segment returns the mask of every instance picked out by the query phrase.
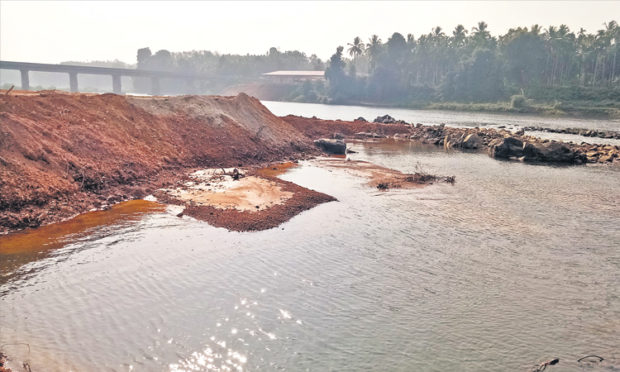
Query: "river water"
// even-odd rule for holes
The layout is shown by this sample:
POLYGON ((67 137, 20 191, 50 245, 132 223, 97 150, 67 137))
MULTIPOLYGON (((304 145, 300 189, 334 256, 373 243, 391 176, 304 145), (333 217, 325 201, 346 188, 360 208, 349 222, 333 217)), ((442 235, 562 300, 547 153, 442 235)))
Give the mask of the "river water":
POLYGON ((329 171, 307 162, 285 173, 282 178, 337 197, 338 201, 320 205, 271 230, 247 233, 231 232, 159 209, 146 207, 119 209, 98 225, 82 221, 54 232, 48 242, 43 237, 24 239, 21 249, 7 250, 7 237, 0 238, 0 346, 16 360, 28 360, 35 371, 188 371, 192 370, 431 371, 525 371, 535 364, 559 356, 558 371, 583 371, 577 359, 588 354, 600 354, 608 365, 587 370, 604 371, 620 369, 620 169, 603 166, 552 167, 494 160, 483 154, 446 153, 442 149, 403 142, 379 144, 355 144, 353 157, 408 172, 421 168, 433 174, 457 176, 455 185, 438 184, 418 189, 380 192, 365 185, 365 181, 341 171, 329 171))

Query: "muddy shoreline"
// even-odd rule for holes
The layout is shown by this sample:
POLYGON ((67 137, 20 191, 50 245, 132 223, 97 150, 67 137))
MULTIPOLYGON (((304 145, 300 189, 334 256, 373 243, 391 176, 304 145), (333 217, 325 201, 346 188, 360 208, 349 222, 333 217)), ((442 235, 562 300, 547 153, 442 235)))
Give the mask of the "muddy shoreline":
MULTIPOLYGON (((322 154, 312 141, 321 138, 367 139, 392 138, 430 143, 450 149, 489 151, 505 138, 512 137, 529 144, 540 145, 551 142, 503 130, 415 125, 400 122, 387 124, 362 121, 325 120, 294 116, 276 117, 256 99, 243 94, 233 97, 204 96, 156 97, 136 97, 112 95, 74 94, 54 91, 0 94, 0 234, 62 221, 87 211, 107 208, 122 201, 142 198, 159 190, 176 184, 192 171, 206 168, 241 167, 256 169, 278 162, 305 159, 322 154), (465 137, 477 136, 476 147, 465 137)), ((283 181, 272 175, 263 176, 296 195, 289 204, 275 206, 273 211, 243 212, 214 210, 204 206, 190 206, 185 213, 233 230, 249 230, 273 227, 304 210, 334 198, 283 181)), ((620 164, 618 146, 562 144, 582 162, 620 164)))

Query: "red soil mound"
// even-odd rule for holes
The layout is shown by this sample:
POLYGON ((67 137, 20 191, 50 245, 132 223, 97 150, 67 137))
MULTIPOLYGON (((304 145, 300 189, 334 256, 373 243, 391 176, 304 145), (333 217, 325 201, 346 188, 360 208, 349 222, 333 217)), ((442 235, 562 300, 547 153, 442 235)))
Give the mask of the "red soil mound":
POLYGON ((179 169, 190 167, 212 167, 254 164, 277 160, 315 150, 310 141, 290 124, 270 113, 259 101, 244 94, 235 97, 201 96, 159 97, 128 97, 110 94, 95 95, 42 92, 28 95, 0 95, 0 232, 56 221, 103 204, 145 195, 148 191, 168 183, 179 169))
POLYGON ((410 130, 410 126, 399 124, 386 124, 358 121, 327 120, 289 115, 281 118, 287 122, 310 138, 330 137, 335 133, 340 133, 346 136, 352 136, 357 133, 362 132, 372 132, 388 136, 401 133, 408 133, 410 130))

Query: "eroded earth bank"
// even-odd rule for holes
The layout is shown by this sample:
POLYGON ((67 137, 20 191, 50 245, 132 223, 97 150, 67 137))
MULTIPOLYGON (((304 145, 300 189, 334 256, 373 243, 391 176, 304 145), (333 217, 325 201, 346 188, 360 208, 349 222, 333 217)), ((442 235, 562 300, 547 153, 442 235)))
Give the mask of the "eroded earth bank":
MULTIPOLYGON (((258 169, 275 162, 292 161, 322 154, 312 140, 332 133, 332 128, 311 128, 293 124, 274 115, 256 99, 243 94, 233 97, 204 96, 156 97, 137 97, 113 95, 76 94, 44 92, 0 92, 0 233, 61 221, 89 210, 106 208, 120 201, 139 198, 155 193, 168 202, 187 205, 185 213, 234 230, 250 230, 274 227, 296 214, 317 204, 335 200, 331 197, 280 180, 268 172, 257 175, 258 169), (187 189, 194 184, 192 173, 210 168, 211 183, 219 190, 201 190, 204 203, 186 200, 174 188, 187 189), (208 201, 208 193, 231 189, 244 195, 244 200, 222 205, 208 201), (251 199, 255 193, 272 201, 265 205, 251 199), (235 168, 241 170, 235 180, 240 184, 227 182, 235 168), (229 173, 215 174, 222 168, 227 168, 229 173)), ((406 126, 366 123, 349 125, 356 131, 378 131, 391 134, 404 131, 406 126)))

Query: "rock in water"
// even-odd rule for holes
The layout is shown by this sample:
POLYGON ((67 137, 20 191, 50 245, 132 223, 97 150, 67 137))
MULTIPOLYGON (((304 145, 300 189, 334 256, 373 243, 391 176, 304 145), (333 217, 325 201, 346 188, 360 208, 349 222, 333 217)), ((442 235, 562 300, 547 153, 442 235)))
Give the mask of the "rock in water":
POLYGON ((469 149, 477 149, 482 147, 483 146, 483 142, 481 138, 475 133, 473 133, 466 136, 461 145, 462 148, 469 149))
POLYGON ((493 141, 489 144, 489 155, 494 158, 500 158, 521 157, 523 154, 523 142, 520 140, 513 137, 508 137, 501 139, 497 139, 493 141))
POLYGON ((533 143, 526 143, 523 147, 523 159, 526 161, 554 162, 563 163, 580 163, 586 160, 584 155, 573 150, 563 143, 553 142, 541 144, 533 143))
POLYGON ((346 146, 345 142, 339 139, 329 139, 323 138, 314 141, 314 144, 321 148, 325 152, 333 154, 346 154, 346 146))

